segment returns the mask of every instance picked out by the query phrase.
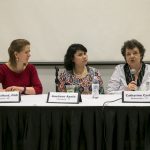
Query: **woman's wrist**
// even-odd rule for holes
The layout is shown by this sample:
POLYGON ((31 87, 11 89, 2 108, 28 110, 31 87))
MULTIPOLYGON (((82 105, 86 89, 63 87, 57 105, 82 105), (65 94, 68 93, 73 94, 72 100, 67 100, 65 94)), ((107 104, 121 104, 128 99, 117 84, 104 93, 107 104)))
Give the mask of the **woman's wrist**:
POLYGON ((27 93, 26 92, 26 87, 23 87, 22 95, 23 94, 27 93))

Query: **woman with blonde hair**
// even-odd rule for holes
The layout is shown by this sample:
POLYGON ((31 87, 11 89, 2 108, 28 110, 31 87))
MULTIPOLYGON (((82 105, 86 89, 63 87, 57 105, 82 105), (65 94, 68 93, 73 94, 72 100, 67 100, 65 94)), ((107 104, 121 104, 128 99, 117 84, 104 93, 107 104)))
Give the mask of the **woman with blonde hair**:
POLYGON ((4 64, 0 65, 0 83, 2 84, 3 90, 4 91, 18 91, 22 94, 41 94, 42 92, 42 85, 39 79, 36 68, 35 69, 34 65, 28 63, 28 61, 31 55, 30 54, 30 43, 28 40, 24 39, 17 39, 11 42, 9 49, 8 47, 9 59, 9 61, 4 64))

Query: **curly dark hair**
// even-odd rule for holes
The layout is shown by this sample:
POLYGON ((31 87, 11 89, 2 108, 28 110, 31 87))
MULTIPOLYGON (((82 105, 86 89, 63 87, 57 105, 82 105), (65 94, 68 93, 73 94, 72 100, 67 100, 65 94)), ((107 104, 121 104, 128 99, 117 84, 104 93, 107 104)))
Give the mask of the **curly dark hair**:
POLYGON ((141 56, 141 61, 142 61, 144 56, 145 50, 144 46, 138 41, 135 39, 131 39, 133 40, 129 40, 125 42, 124 43, 124 44, 121 49, 121 52, 125 59, 127 59, 125 57, 126 49, 129 49, 138 48, 141 56))
POLYGON ((67 70, 73 70, 74 66, 75 65, 73 61, 74 55, 78 50, 80 50, 84 52, 87 52, 86 46, 85 48, 83 45, 79 44, 73 44, 69 46, 65 55, 64 60, 64 66, 66 69, 67 70))

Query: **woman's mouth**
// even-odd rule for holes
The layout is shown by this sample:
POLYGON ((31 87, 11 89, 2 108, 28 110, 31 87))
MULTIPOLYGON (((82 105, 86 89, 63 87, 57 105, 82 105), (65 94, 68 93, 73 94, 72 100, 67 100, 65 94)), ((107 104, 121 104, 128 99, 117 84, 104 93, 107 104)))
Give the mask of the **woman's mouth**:
POLYGON ((134 63, 136 61, 134 60, 130 60, 131 63, 134 63))

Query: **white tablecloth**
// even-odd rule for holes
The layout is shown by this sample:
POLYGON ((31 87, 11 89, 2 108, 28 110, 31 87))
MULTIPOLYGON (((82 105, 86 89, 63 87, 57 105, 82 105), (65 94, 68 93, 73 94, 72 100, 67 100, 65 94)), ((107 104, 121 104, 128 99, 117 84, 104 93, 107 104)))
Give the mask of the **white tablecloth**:
POLYGON ((72 106, 76 106, 80 107, 85 106, 142 106, 150 106, 150 103, 122 103, 122 98, 121 94, 102 95, 100 95, 98 99, 94 99, 93 100, 92 95, 81 95, 83 101, 78 104, 70 104, 52 103, 47 103, 47 94, 42 94, 40 95, 22 95, 21 98, 21 102, 19 103, 0 103, 0 106, 36 106, 53 106, 68 106, 68 107, 72 106))

